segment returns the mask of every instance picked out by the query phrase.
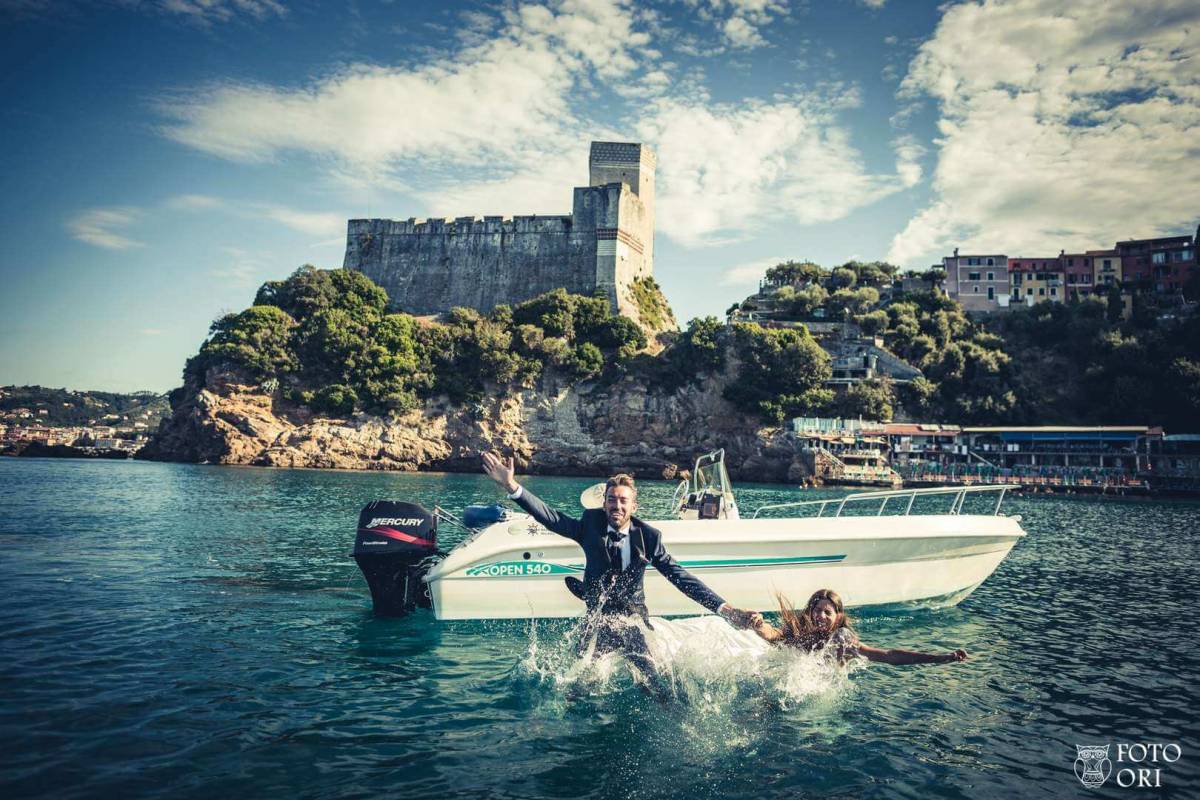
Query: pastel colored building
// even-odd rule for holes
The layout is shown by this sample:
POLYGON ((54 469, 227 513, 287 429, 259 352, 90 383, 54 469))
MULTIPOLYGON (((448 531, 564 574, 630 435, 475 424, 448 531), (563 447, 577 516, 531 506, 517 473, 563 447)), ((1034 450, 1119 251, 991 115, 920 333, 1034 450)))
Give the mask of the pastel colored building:
POLYGON ((1064 251, 1059 254, 1059 267, 1063 274, 1064 289, 1067 300, 1080 299, 1093 293, 1095 285, 1091 254, 1085 253, 1068 253, 1064 251))
POLYGON ((1010 292, 1007 256, 1002 254, 982 255, 960 255, 956 247, 953 256, 943 258, 943 267, 946 273, 945 286, 947 295, 958 303, 967 311, 989 312, 1009 307, 1010 292))
POLYGON ((1115 250, 1102 250, 1088 251, 1087 255, 1092 258, 1094 283, 1098 291, 1105 287, 1120 285, 1123 279, 1122 260, 1119 253, 1115 250))
POLYGON ((1063 272, 1060 267, 1060 258, 1055 256, 1034 258, 1016 257, 1008 259, 1008 269, 1010 276, 1010 303, 1031 306, 1044 302, 1063 302, 1065 298, 1063 272))
POLYGON ((1126 284, 1158 294, 1175 294, 1181 291, 1194 274, 1197 267, 1195 240, 1194 236, 1176 236, 1152 239, 1132 240, 1117 242, 1115 250, 1120 258, 1123 277, 1126 284))

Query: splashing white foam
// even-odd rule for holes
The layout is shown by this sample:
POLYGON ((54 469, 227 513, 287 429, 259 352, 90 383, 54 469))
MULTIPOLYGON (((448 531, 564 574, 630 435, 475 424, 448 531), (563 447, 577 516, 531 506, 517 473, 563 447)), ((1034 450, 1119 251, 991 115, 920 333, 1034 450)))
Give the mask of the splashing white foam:
MULTIPOLYGON (((717 616, 674 619, 651 618, 653 628, 645 634, 653 658, 674 696, 693 709, 720 717, 748 704, 767 703, 785 708, 810 702, 834 702, 849 689, 854 663, 843 667, 829 654, 771 646, 751 631, 736 630, 717 616)), ((574 634, 556 630, 545 643, 539 637, 536 621, 530 621, 528 650, 516 669, 524 675, 568 694, 597 696, 625 689, 624 675, 632 675, 635 683, 639 680, 636 672, 619 653, 595 654, 593 647, 580 654, 576 651, 574 634)))

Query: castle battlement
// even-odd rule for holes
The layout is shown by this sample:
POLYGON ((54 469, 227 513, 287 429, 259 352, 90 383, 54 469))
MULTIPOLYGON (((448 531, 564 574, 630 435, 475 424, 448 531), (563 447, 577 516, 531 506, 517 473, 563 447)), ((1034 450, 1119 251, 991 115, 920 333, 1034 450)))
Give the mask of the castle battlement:
POLYGON ((570 232, 573 217, 565 215, 518 215, 514 216, 461 216, 451 220, 444 218, 410 218, 406 220, 371 219, 356 219, 348 221, 348 235, 364 234, 394 236, 407 235, 489 235, 515 233, 535 234, 561 232, 570 232))
POLYGON ((350 219, 344 267, 361 271, 387 290, 392 308, 415 314, 439 313, 459 305, 487 311, 502 303, 514 304, 559 287, 575 293, 609 295, 614 311, 638 318, 628 286, 634 279, 652 274, 653 262, 655 154, 639 143, 593 142, 589 154, 589 185, 575 187, 570 215, 512 215, 460 216, 452 218, 350 219))

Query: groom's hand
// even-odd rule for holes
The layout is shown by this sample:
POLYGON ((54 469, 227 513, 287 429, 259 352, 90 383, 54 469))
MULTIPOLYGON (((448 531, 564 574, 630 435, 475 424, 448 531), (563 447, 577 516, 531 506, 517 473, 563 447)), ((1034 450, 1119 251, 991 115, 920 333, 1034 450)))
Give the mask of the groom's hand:
POLYGON ((718 611, 721 616, 734 627, 740 629, 748 629, 754 627, 756 612, 735 608, 725 603, 718 611))
POLYGON ((483 471, 486 475, 511 494, 517 490, 518 486, 515 480, 514 458, 501 458, 496 452, 488 451, 481 454, 483 471))

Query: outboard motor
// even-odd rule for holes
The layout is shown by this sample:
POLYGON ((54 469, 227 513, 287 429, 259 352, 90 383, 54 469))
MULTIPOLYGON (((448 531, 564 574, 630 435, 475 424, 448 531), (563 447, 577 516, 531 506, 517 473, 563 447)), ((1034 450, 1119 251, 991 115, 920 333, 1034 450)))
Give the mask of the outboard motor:
POLYGON ((373 501, 360 512, 353 556, 364 575, 370 588, 375 613, 384 616, 404 616, 415 608, 429 608, 432 604, 422 579, 429 566, 420 563, 437 552, 437 518, 419 504, 393 501, 373 501))

